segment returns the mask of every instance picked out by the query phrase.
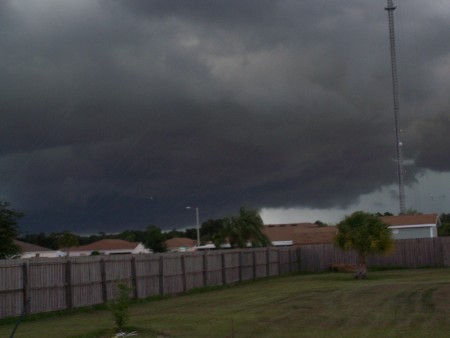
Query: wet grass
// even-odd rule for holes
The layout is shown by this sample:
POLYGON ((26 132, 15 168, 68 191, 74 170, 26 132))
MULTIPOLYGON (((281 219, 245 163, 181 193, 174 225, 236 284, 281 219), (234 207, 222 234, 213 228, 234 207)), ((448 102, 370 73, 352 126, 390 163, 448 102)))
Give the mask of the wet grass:
MULTIPOLYGON (((368 280, 354 281, 351 274, 337 273, 312 274, 275 278, 202 292, 133 304, 129 311, 131 316, 129 331, 138 331, 138 337, 222 337, 268 337, 416 337, 447 337, 450 330, 450 269, 420 269, 416 270, 395 270, 370 272, 368 280)), ((87 312, 49 316, 21 323, 15 337, 22 338, 61 337, 82 338, 101 338, 113 336, 111 315, 106 310, 98 309, 87 312)), ((4 323, 0 328, 0 337, 9 337, 13 327, 12 323, 4 323)))

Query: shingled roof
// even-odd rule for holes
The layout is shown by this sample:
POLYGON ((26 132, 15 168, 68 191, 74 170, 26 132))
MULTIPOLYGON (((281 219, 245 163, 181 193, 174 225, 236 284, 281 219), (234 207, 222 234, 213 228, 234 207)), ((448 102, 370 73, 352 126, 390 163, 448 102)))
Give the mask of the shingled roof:
POLYGON ((382 216, 380 217, 383 222, 391 226, 408 226, 412 225, 431 224, 437 224, 439 221, 437 214, 418 214, 416 215, 410 215, 388 216, 382 216))
POLYGON ((180 237, 176 237, 178 238, 173 238, 165 241, 166 246, 169 250, 177 248, 184 247, 188 248, 193 247, 196 245, 196 240, 190 239, 191 238, 180 237))
POLYGON ((291 223, 287 224, 275 224, 265 225, 262 232, 268 237, 270 241, 293 241, 294 246, 295 245, 327 243, 332 243, 336 232, 336 227, 332 226, 319 226, 313 223, 291 223))
POLYGON ((19 246, 22 252, 49 252, 53 251, 53 250, 30 243, 24 242, 18 240, 14 240, 14 243, 18 246, 19 246))
POLYGON ((131 242, 119 239, 104 239, 87 245, 74 247, 65 248, 61 249, 66 252, 69 251, 94 251, 117 250, 132 250, 136 248, 140 243, 136 242, 131 242))

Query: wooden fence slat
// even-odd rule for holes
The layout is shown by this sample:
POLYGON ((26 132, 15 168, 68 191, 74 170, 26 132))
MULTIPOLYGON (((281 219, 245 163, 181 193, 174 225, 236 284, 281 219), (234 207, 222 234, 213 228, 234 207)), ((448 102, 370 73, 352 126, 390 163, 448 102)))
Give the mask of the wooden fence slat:
POLYGON ((66 262, 65 267, 65 287, 66 305, 67 309, 72 309, 73 307, 72 285, 72 264, 70 260, 66 262))
POLYGON ((28 278, 29 273, 28 262, 24 262, 23 265, 22 275, 23 281, 23 308, 25 309, 25 313, 28 315, 30 314, 29 303, 29 294, 30 290, 29 289, 29 285, 28 281, 29 277, 28 278))
POLYGON ((101 259, 100 263, 101 273, 101 279, 102 293, 102 297, 103 303, 106 303, 108 300, 107 291, 106 272, 106 264, 104 259, 101 259))

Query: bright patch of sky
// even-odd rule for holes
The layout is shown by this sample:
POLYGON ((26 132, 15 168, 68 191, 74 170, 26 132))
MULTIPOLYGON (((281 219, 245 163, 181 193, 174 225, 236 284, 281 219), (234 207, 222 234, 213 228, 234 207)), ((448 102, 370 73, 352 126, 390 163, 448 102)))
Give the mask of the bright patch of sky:
MULTIPOLYGON (((261 210, 261 216, 265 224, 272 224, 295 223, 320 221, 331 224, 336 224, 344 217, 355 211, 361 210, 369 212, 389 212, 393 214, 398 214, 399 205, 398 198, 398 187, 395 185, 389 185, 368 194, 361 195, 358 202, 346 208, 331 208, 325 209, 303 208, 265 208, 261 210)), ((408 210, 414 210, 421 213, 449 213, 450 209, 448 192, 450 191, 450 173, 441 173, 430 171, 424 173, 416 176, 416 182, 409 186, 405 187, 406 205, 408 210)))

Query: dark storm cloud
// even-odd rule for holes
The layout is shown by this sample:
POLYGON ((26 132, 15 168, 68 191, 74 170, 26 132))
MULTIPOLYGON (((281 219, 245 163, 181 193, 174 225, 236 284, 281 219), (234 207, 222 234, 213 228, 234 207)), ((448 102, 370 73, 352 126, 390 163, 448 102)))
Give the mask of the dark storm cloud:
POLYGON ((441 172, 446 172, 450 171, 450 163, 446 154, 450 153, 450 113, 448 110, 447 113, 442 113, 432 117, 417 121, 413 126, 411 138, 412 144, 416 152, 416 158, 415 156, 417 166, 430 169, 441 172))
MULTIPOLYGON (((66 227, 84 232, 142 227, 150 223, 169 228, 188 225, 192 215, 184 209, 186 205, 201 206, 202 218, 219 217, 234 212, 243 204, 258 207, 345 207, 363 194, 395 182, 395 155, 386 12, 383 3, 348 1, 65 1, 56 2, 42 0, 26 3, 16 1, 0 2, 0 11, 7 20, 1 20, 0 49, 0 107, 2 115, 0 161, 1 198, 12 202, 28 214, 23 227, 29 231, 56 230, 66 227)), ((418 1, 401 4, 414 14, 414 27, 399 25, 402 36, 416 31, 415 39, 399 44, 399 55, 407 56, 415 71, 401 69, 411 81, 402 86, 402 97, 412 98, 403 104, 409 113, 402 117, 404 132, 410 139, 411 148, 404 147, 408 159, 416 160, 417 171, 424 169, 448 170, 449 162, 441 153, 446 147, 439 147, 435 132, 448 133, 448 101, 445 90, 433 90, 448 86, 448 78, 439 75, 448 65, 449 51, 442 44, 443 16, 429 23, 430 10, 417 14, 423 8, 418 1), (420 118, 424 107, 428 107, 428 116, 420 118)))

